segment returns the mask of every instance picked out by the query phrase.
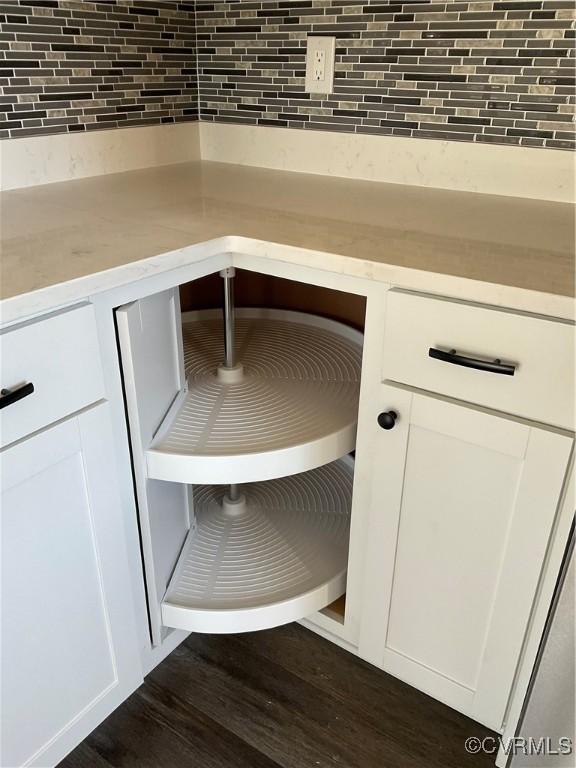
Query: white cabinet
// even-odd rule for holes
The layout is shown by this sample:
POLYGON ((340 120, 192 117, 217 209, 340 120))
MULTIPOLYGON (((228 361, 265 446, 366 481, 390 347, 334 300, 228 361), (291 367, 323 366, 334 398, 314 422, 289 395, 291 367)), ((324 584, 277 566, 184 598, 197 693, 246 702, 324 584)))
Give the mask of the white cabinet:
POLYGON ((141 683, 121 509, 119 505, 107 404, 101 404, 8 447, 0 453, 2 493, 1 521, 2 673, 2 750, 0 765, 12 767, 24 765, 47 766, 57 763, 141 683))
POLYGON ((142 577, 135 535, 127 557, 122 507, 133 490, 127 454, 122 475, 123 505, 116 484, 115 450, 104 394, 113 400, 116 442, 126 440, 122 394, 126 399, 149 613, 144 621, 143 590, 139 627, 149 622, 155 652, 175 629, 217 632, 254 630, 296 619, 328 606, 328 614, 314 619, 317 628, 376 665, 495 730, 502 731, 512 690, 516 700, 521 686, 513 682, 544 622, 533 606, 549 601, 565 521, 563 495, 573 450, 572 326, 537 318, 394 290, 387 295, 356 285, 357 293, 369 296, 365 338, 333 321, 276 310, 238 310, 235 340, 244 371, 241 381, 224 369, 222 322, 208 310, 181 315, 176 288, 143 295, 131 288, 106 299, 107 371, 115 370, 117 349, 111 318, 115 309, 124 386, 104 384, 92 305, 87 304, 3 331, 0 341, 11 362, 0 370, 10 398, 26 383, 31 393, 3 410, 1 463, 2 617, 2 766, 50 766, 58 762, 137 687, 142 679, 132 586, 142 577), (329 604, 347 590, 345 617, 331 617, 329 604), (355 447, 359 391, 358 462, 345 455, 355 447), (514 372, 494 377, 494 367, 514 372), (542 371, 554 371, 551 386, 542 371))
POLYGON ((572 435, 401 387, 383 384, 374 408, 374 422, 368 437, 373 449, 372 488, 360 653, 364 658, 495 730, 500 731, 552 530, 572 448, 572 435), (382 429, 376 421, 378 410, 398 414, 392 429, 382 429))

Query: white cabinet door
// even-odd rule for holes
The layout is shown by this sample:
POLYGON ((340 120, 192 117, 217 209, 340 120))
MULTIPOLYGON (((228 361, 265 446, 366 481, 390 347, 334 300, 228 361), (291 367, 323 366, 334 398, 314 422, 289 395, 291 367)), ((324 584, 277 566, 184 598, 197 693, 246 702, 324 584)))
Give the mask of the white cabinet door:
POLYGON ((116 318, 129 423, 135 483, 138 500, 141 536, 152 640, 154 645, 160 645, 169 631, 162 625, 161 604, 190 527, 189 485, 149 479, 146 473, 145 453, 171 405, 186 385, 183 363, 181 317, 178 289, 171 289, 120 307, 116 313, 116 318))
POLYGON ((9 447, 0 453, 2 496, 1 516, 2 732, 0 765, 14 767, 24 765, 49 766, 57 763, 140 684, 141 676, 126 555, 122 516, 118 498, 107 405, 100 405, 9 447))
POLYGON ((495 730, 500 730, 561 495, 573 441, 570 436, 455 403, 382 384, 380 402, 375 407, 372 441, 374 458, 366 576, 360 646, 361 656, 495 730), (392 430, 381 429, 375 420, 379 411, 394 410, 399 415, 392 430))

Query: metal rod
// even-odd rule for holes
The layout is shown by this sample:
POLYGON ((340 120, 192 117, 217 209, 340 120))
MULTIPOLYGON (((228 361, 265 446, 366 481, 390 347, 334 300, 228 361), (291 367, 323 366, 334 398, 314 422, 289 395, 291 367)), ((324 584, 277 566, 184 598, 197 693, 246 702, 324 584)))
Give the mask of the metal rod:
POLYGON ((240 494, 238 485, 236 484, 230 484, 228 494, 228 498, 232 501, 236 501, 240 498, 240 494))
POLYGON ((235 333, 234 295, 234 269, 227 269, 222 272, 224 292, 224 365, 227 368, 234 368, 235 362, 234 337, 235 333))

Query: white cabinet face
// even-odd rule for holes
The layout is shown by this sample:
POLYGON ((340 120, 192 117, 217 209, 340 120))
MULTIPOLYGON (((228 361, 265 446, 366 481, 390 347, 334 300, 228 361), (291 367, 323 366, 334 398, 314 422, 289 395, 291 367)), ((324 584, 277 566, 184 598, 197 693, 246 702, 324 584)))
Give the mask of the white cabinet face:
POLYGON ((361 656, 492 728, 500 729, 561 493, 572 445, 571 437, 506 418, 382 384, 379 406, 381 411, 394 410, 399 415, 392 430, 380 430, 374 418, 374 460, 369 544, 360 650, 361 656))
POLYGON ((1 590, 2 604, 2 766, 50 765, 60 760, 136 687, 140 678, 121 515, 117 498, 106 406, 102 405, 10 447, 0 454, 2 487, 1 529, 2 543, 1 590))

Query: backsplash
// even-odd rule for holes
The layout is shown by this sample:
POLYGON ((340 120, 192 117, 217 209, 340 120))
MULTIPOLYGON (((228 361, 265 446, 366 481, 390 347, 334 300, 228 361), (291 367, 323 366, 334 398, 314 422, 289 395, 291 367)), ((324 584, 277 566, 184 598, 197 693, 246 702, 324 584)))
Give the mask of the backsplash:
POLYGON ((231 0, 227 2, 123 0, 88 2, 79 0, 0 0, 0 138, 197 120, 228 122, 363 133, 574 149, 574 40, 574 0, 479 0, 467 2, 348 0, 231 0), (327 97, 304 93, 305 47, 308 34, 335 34, 337 49, 334 93, 327 97))
POLYGON ((445 2, 430 0, 403 2, 375 0, 265 0, 240 2, 198 2, 196 8, 201 119, 311 129, 566 148, 574 148, 574 0, 445 2), (337 36, 334 95, 320 97, 304 93, 305 47, 307 34, 329 34, 337 36))
POLYGON ((177 122, 198 119, 194 15, 191 3, 124 0, 105 2, 86 2, 79 0, 5 0, 0 5, 0 138, 177 122))

